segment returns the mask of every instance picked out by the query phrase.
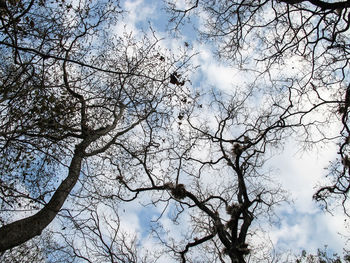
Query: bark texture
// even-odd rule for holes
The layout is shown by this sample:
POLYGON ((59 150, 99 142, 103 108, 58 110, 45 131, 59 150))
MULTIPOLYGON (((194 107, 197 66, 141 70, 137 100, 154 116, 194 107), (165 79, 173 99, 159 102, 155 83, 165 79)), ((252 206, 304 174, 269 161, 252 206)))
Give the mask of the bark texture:
POLYGON ((52 221, 60 210, 72 189, 75 185, 79 177, 84 156, 84 152, 85 148, 81 142, 76 148, 72 159, 69 168, 68 176, 62 182, 48 203, 38 212, 32 216, 22 219, 6 225, 0 228, 0 253, 19 245, 40 234, 52 221))

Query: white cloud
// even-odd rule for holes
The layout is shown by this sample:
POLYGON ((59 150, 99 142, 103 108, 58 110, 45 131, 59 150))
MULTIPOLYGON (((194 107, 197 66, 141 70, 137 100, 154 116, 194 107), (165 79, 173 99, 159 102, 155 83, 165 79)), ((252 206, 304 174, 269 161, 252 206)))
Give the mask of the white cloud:
POLYGON ((121 35, 125 32, 131 32, 135 35, 140 34, 141 27, 148 27, 147 23, 153 15, 155 13, 157 5, 151 5, 143 0, 131 0, 123 2, 123 8, 126 12, 120 22, 115 25, 115 31, 117 35, 121 35))
POLYGON ((128 13, 128 21, 132 23, 133 24, 140 22, 144 23, 145 22, 154 14, 157 5, 153 3, 152 5, 151 5, 143 0, 132 0, 130 1, 126 1, 124 4, 125 9, 128 13))
POLYGON ((283 153, 272 160, 273 166, 279 168, 279 175, 277 179, 290 194, 290 198, 294 201, 292 205, 285 205, 277 209, 277 214, 281 217, 280 225, 276 225, 271 229, 270 236, 276 248, 289 250, 290 249, 296 253, 304 249, 312 252, 316 252, 317 248, 322 248, 324 244, 336 252, 341 253, 344 246, 344 241, 338 233, 347 233, 344 224, 344 216, 341 210, 334 211, 333 215, 321 210, 312 197, 316 189, 315 186, 319 183, 325 181, 324 175, 326 171, 324 169, 327 165, 329 160, 331 160, 335 157, 336 151, 335 146, 323 148, 322 153, 316 149, 302 154, 297 152, 297 142, 289 141, 283 153))
POLYGON ((322 153, 316 148, 311 151, 305 152, 299 152, 300 143, 289 139, 282 153, 276 156, 270 160, 271 166, 278 169, 278 175, 277 180, 282 184, 283 188, 290 192, 297 208, 301 212, 308 212, 315 209, 315 204, 312 198, 316 188, 315 188, 318 183, 326 181, 324 177, 326 172, 324 168, 328 165, 328 162, 334 158, 336 154, 336 150, 335 146, 324 146, 322 153))
POLYGON ((344 246, 344 241, 341 236, 336 233, 340 232, 344 232, 345 229, 342 221, 345 220, 340 216, 332 216, 319 211, 317 212, 305 213, 301 213, 294 209, 291 213, 285 213, 279 226, 274 226, 270 231, 269 235, 277 250, 289 250, 296 254, 300 253, 300 251, 304 249, 309 252, 314 253, 325 245, 327 245, 330 250, 337 252, 341 254, 344 246))
POLYGON ((195 49, 199 50, 199 54, 194 60, 195 64, 199 65, 200 72, 198 78, 201 78, 200 85, 202 86, 206 86, 206 88, 214 87, 227 93, 232 94, 237 88, 241 89, 246 86, 248 82, 249 74, 241 71, 237 68, 218 62, 215 58, 209 47, 203 44, 196 44, 195 49))

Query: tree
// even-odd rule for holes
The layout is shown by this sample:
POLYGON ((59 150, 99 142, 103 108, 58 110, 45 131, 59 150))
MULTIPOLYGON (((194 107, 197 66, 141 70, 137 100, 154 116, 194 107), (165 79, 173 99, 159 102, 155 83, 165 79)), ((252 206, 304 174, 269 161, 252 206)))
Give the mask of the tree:
POLYGON ((344 260, 343 262, 340 256, 339 256, 335 253, 331 254, 328 250, 327 252, 327 247, 326 245, 323 249, 319 249, 317 250, 317 254, 313 255, 314 254, 306 254, 308 253, 304 250, 302 251, 301 256, 299 256, 296 260, 296 262, 308 262, 313 263, 311 262, 330 263, 334 263, 349 262, 349 259, 347 255, 344 256, 344 260))
MULTIPOLYGON (((104 162, 118 162, 118 169, 122 169, 130 160, 123 159, 126 152, 135 150, 134 159, 146 157, 148 153, 156 149, 157 133, 166 127, 172 108, 172 97, 176 94, 180 95, 186 89, 175 85, 169 85, 169 77, 175 72, 187 71, 184 63, 189 59, 185 53, 175 57, 161 50, 158 44, 159 40, 154 33, 138 40, 131 35, 118 36, 114 34, 113 27, 122 11, 116 1, 101 1, 94 3, 87 1, 74 2, 66 1, 33 1, 2 1, 1 12, 0 42, 1 54, 1 121, 0 143, 1 151, 1 204, 0 251, 5 251, 19 245, 40 234, 58 215, 71 195, 79 194, 82 199, 92 193, 87 186, 89 180, 93 180, 95 185, 104 183, 100 176, 105 176, 103 165, 100 171, 89 172, 89 164, 104 162), (76 189, 79 184, 81 188, 77 193, 76 189)), ((114 177, 111 182, 119 181, 114 177)))
MULTIPOLYGON (((215 90, 207 96, 188 89, 189 59, 188 42, 177 56, 160 47, 158 38, 153 30, 141 38, 128 33, 120 35, 114 26, 123 11, 116 1, 79 1, 33 1, 1 1, 1 72, 0 120, 1 178, 1 207, 0 248, 6 261, 19 256, 27 260, 40 260, 47 253, 51 262, 152 262, 169 255, 175 260, 183 262, 240 262, 261 261, 258 249, 253 241, 255 234, 264 231, 258 224, 264 220, 274 221, 274 207, 287 199, 280 187, 274 184, 265 162, 283 143, 285 137, 300 132, 309 143, 337 139, 345 141, 340 148, 346 173, 348 95, 344 90, 346 70, 342 65, 345 60, 337 54, 339 49, 347 55, 346 41, 343 48, 333 45, 346 36, 341 27, 346 27, 346 21, 347 4, 337 3, 338 12, 331 3, 328 10, 321 1, 216 1, 188 1, 193 6, 183 11, 171 5, 175 21, 180 25, 186 15, 201 8, 208 17, 207 31, 203 32, 204 38, 217 38, 219 56, 245 67, 254 67, 256 80, 253 84, 237 88, 233 94, 221 94, 215 90), (153 223, 153 232, 162 246, 160 253, 142 251, 137 244, 137 237, 123 232, 119 206, 120 202, 130 204, 139 199, 145 207, 155 206, 161 211, 153 223), (294 75, 285 70, 277 78, 274 74, 285 67, 286 57, 295 52, 302 60, 302 66, 311 68, 294 75), (334 139, 322 127, 336 121, 343 123, 344 133, 334 139), (263 49, 256 64, 246 51, 260 45, 263 49), (309 120, 310 113, 322 112, 321 119, 309 120), (46 240, 45 244, 35 247, 34 237, 46 240), (333 42, 328 39, 333 27, 338 32, 333 42), (338 88, 330 91, 321 87, 327 84, 338 88), (32 246, 34 255, 21 253, 32 246), (52 228, 48 226, 55 218, 57 225, 52 228), (324 34, 315 42, 313 35, 324 34), (340 22, 329 22, 335 16, 340 22), (323 43, 331 42, 329 49, 323 43), (332 74, 324 74, 329 69, 332 74)), ((336 164, 336 181, 333 186, 322 188, 315 197, 322 199, 332 189, 346 197, 347 191, 338 179, 341 172, 336 164)))
MULTIPOLYGON (((103 209, 94 205, 86 208, 86 217, 69 218, 79 227, 72 227, 70 231, 58 231, 54 234, 60 237, 60 242, 56 242, 57 244, 51 246, 50 254, 56 254, 60 256, 64 255, 66 259, 62 262, 126 262, 155 262, 153 259, 148 257, 147 252, 144 256, 140 253, 137 238, 136 236, 130 236, 130 233, 124 232, 120 226, 120 219, 118 213, 110 213, 111 211, 115 212, 118 211, 104 205, 103 209)), ((154 251, 151 251, 152 256, 154 256, 154 251)))
MULTIPOLYGON (((173 222, 181 227, 175 231, 173 224, 170 228, 160 224, 154 228, 154 232, 168 252, 173 253, 175 259, 181 262, 194 262, 198 259, 213 262, 245 262, 250 257, 254 257, 256 247, 250 240, 259 229, 258 225, 252 224, 254 220, 263 220, 263 218, 273 218, 273 210, 276 205, 287 199, 278 185, 273 186, 268 172, 264 164, 272 149, 279 145, 282 139, 287 136, 285 123, 290 116, 287 110, 290 106, 288 96, 281 96, 278 105, 272 106, 277 102, 267 95, 259 107, 251 95, 255 92, 253 87, 249 92, 237 92, 233 97, 215 92, 207 95, 211 104, 199 104, 198 99, 182 114, 178 116, 179 120, 179 139, 174 141, 174 146, 169 147, 168 160, 170 169, 164 173, 163 185, 158 188, 167 190, 168 194, 157 199, 157 205, 161 202, 165 203, 163 214, 171 213, 173 222), (186 224, 183 230, 182 225, 186 224)), ((152 191, 150 187, 138 186, 133 182, 121 181, 135 196, 145 191, 152 191)))
POLYGON ((206 18, 202 21, 194 21, 198 26, 202 40, 209 41, 215 45, 218 57, 245 70, 250 71, 255 79, 254 84, 265 86, 268 92, 277 92, 286 88, 290 89, 292 107, 287 111, 295 116, 294 123, 300 123, 299 136, 303 135, 303 141, 308 147, 318 142, 325 142, 330 141, 339 145, 339 156, 329 168, 329 177, 333 181, 328 185, 322 186, 316 191, 314 198, 318 201, 323 201, 326 207, 332 197, 339 199, 346 212, 346 202, 350 188, 349 181, 349 166, 347 161, 349 154, 348 102, 349 76, 348 64, 349 60, 349 38, 348 34, 349 22, 349 1, 301 1, 284 0, 248 1, 244 0, 226 1, 187 0, 184 7, 178 7, 174 2, 168 2, 168 9, 172 15, 171 20, 174 28, 181 31, 181 27, 187 20, 194 19, 192 15, 197 13, 206 18), (335 123, 342 126, 337 133, 332 132, 326 128, 335 123))

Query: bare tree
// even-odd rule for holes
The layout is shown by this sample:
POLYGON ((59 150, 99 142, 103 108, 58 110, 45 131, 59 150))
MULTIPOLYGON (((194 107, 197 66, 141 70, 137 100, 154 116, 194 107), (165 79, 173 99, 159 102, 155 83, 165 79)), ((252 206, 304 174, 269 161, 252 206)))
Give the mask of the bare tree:
MULTIPOLYGON (((154 228, 154 233, 165 247, 165 251, 173 253, 175 259, 184 262, 195 262, 197 258, 213 262, 246 262, 249 257, 254 256, 253 234, 259 227, 252 225, 254 219, 262 220, 272 217, 275 205, 287 200, 278 185, 273 186, 269 172, 264 165, 266 160, 272 153, 272 149, 279 145, 283 138, 288 135, 289 119, 293 119, 288 110, 291 106, 287 95, 281 96, 279 103, 273 106, 277 102, 267 95, 259 108, 252 96, 254 87, 248 92, 236 92, 235 96, 231 97, 227 94, 222 95, 216 92, 208 95, 210 104, 200 103, 198 98, 178 116, 179 139, 173 141, 174 145, 168 148, 168 162, 166 166, 169 170, 158 176, 160 182, 158 186, 153 186, 149 183, 140 185, 121 175, 120 181, 130 191, 129 200, 144 192, 158 190, 167 190, 167 195, 156 196, 155 203, 164 205, 164 211, 158 220, 160 224, 154 228), (172 220, 174 224, 171 228, 164 226, 163 218, 168 213, 172 214, 172 220), (179 231, 184 236, 178 237, 179 231), (177 224, 179 229, 175 230, 177 224)), ((148 163, 144 162, 146 168, 148 163)))
POLYGON ((314 197, 321 200, 328 193, 341 193, 346 200, 348 189, 347 139, 350 133, 347 128, 348 96, 345 91, 347 56, 347 3, 330 4, 318 1, 219 1, 214 5, 212 1, 189 1, 190 7, 181 11, 171 4, 175 20, 180 25, 186 15, 202 9, 209 18, 204 37, 218 39, 218 55, 251 67, 252 58, 247 53, 263 44, 258 58, 257 75, 268 80, 262 89, 260 81, 232 97, 214 92, 209 96, 209 103, 201 102, 200 96, 187 91, 188 54, 185 47, 177 56, 159 47, 159 40, 153 31, 141 38, 126 33, 118 35, 114 26, 122 11, 116 1, 71 1, 53 2, 32 0, 0 2, 0 56, 3 62, 0 66, 0 149, 1 153, 0 204, 0 250, 6 260, 31 243, 26 242, 46 230, 61 239, 50 247, 38 247, 36 257, 43 253, 65 255, 64 260, 94 262, 149 262, 158 257, 148 258, 139 254, 136 243, 137 238, 124 235, 121 230, 117 205, 119 201, 130 202, 145 194, 149 204, 165 208, 158 218, 159 228, 152 229, 166 251, 171 253, 175 260, 193 262, 199 257, 210 262, 247 262, 254 254, 253 233, 259 229, 254 222, 273 215, 273 207, 286 199, 278 186, 273 187, 265 162, 286 135, 299 130, 309 142, 332 140, 343 140, 340 148, 344 169, 335 174, 336 181, 333 186, 322 188, 314 197), (287 55, 292 53, 303 59, 304 72, 297 76, 284 75, 278 80, 273 73, 281 69, 287 55), (341 135, 330 137, 322 127, 341 120, 344 128, 341 135), (167 229, 161 222, 168 211, 172 213, 173 229, 167 229), (56 217, 63 223, 62 230, 47 228, 56 217), (180 237, 173 237, 175 226, 187 222, 180 237), (307 117, 318 110, 323 118, 310 121, 307 117), (263 89, 261 105, 257 107, 255 94, 263 89), (110 208, 108 216, 101 212, 101 204, 110 208), (338 87, 329 91, 324 85, 338 87), (78 244, 72 237, 79 237, 78 244), (316 139, 314 129, 320 137, 316 139))
MULTIPOLYGON (((159 48, 158 44, 159 40, 154 33, 141 39, 137 39, 130 35, 117 36, 112 25, 117 22, 121 10, 116 1, 108 1, 92 3, 88 1, 71 2, 27 1, 9 1, 1 6, 0 46, 1 50, 1 93, 0 97, 1 117, 0 123, 1 173, 0 190, 1 204, 0 251, 5 251, 19 245, 40 234, 53 220, 58 214, 78 183, 85 189, 85 181, 96 180, 95 188, 101 179, 96 175, 89 175, 89 163, 98 163, 98 158, 105 160, 106 156, 115 156, 114 160, 122 160, 124 152, 137 147, 141 156, 146 156, 148 152, 156 147, 154 142, 157 132, 164 128, 172 110, 171 97, 186 89, 182 86, 170 84, 172 74, 186 71, 184 65, 189 57, 183 53, 175 57, 159 48)), ((122 167, 125 160, 120 162, 120 170, 122 167)), ((84 195, 89 196, 87 190, 84 195)))
POLYGON ((198 26, 201 39, 205 41, 211 41, 216 47, 218 57, 238 66, 242 69, 254 72, 256 80, 253 84, 266 83, 266 92, 274 86, 273 92, 287 88, 291 89, 293 109, 296 123, 305 124, 298 136, 304 135, 302 140, 309 146, 321 141, 328 141, 339 144, 339 156, 329 168, 332 184, 319 188, 314 197, 317 201, 323 201, 326 206, 328 198, 335 197, 343 203, 344 210, 350 187, 349 180, 348 150, 349 136, 348 122, 349 52, 349 16, 350 8, 348 1, 302 1, 277 0, 255 1, 246 0, 226 1, 187 0, 181 7, 172 2, 168 2, 168 8, 172 16, 171 20, 173 27, 181 31, 181 25, 192 19, 198 26), (327 128, 335 123, 342 126, 336 133, 327 128), (320 114, 325 117, 315 119, 320 114), (195 14, 199 14, 200 20, 195 14))
POLYGON ((117 207, 115 202, 108 205, 93 205, 87 206, 83 213, 79 217, 69 216, 64 217, 65 229, 54 233, 58 238, 58 246, 52 247, 52 253, 65 256, 72 262, 136 262, 155 262, 156 259, 154 251, 147 252, 141 254, 137 236, 122 229, 117 207), (151 259, 147 254, 151 254, 155 259, 151 259))

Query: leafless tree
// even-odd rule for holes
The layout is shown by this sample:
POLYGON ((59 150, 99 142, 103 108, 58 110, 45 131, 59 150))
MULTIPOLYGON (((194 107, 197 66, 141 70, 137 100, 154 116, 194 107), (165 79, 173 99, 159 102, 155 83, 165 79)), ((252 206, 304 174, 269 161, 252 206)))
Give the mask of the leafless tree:
POLYGON ((190 8, 181 11, 172 5, 174 20, 179 25, 190 12, 203 9, 208 17, 208 31, 202 32, 204 38, 216 38, 219 44, 218 55, 251 66, 247 52, 261 44, 264 51, 258 58, 257 76, 268 80, 263 88, 258 80, 251 86, 238 92, 232 97, 214 92, 204 99, 187 91, 188 54, 186 47, 176 56, 158 46, 159 40, 153 31, 143 37, 136 37, 128 33, 119 35, 114 26, 122 12, 117 1, 32 1, 0 1, 0 57, 3 62, 0 66, 0 150, 1 154, 0 203, 0 251, 6 260, 21 254, 22 250, 33 245, 30 240, 44 232, 59 238, 58 242, 48 239, 45 246, 37 246, 37 252, 23 257, 40 259, 42 254, 49 253, 53 262, 68 260, 72 262, 150 262, 159 256, 139 254, 136 237, 130 237, 121 230, 117 204, 121 201, 127 203, 146 196, 142 201, 164 209, 155 222, 153 232, 163 246, 175 259, 184 262, 195 262, 198 258, 212 262, 247 262, 254 254, 253 233, 259 230, 257 222, 273 215, 273 207, 286 199, 278 185, 273 186, 265 161, 280 144, 285 136, 300 131, 308 141, 343 140, 340 150, 343 171, 336 164, 335 185, 321 189, 314 197, 321 200, 328 193, 341 193, 346 199, 348 188, 347 139, 350 133, 347 128, 348 98, 346 90, 347 40, 345 32, 348 10, 347 2, 326 5, 323 1, 219 1, 189 1, 190 8), (273 72, 281 69, 287 55, 294 53, 303 58, 305 70, 301 75, 276 79, 273 72), (341 120, 344 128, 342 135, 330 137, 322 127, 341 120), (167 213, 171 213, 172 228, 168 230, 162 220, 167 220, 167 213), (322 118, 309 121, 309 113, 322 112, 322 118), (61 230, 49 225, 55 219, 60 222, 61 230), (173 233, 177 226, 183 226, 180 237, 173 233), (255 94, 260 92, 262 97, 258 106, 255 94), (324 85, 336 86, 330 92, 324 85), (321 137, 315 139, 315 129, 321 137), (335 34, 335 41, 329 38, 335 34))
MULTIPOLYGON (((241 0, 228 1, 188 0, 183 7, 173 2, 168 1, 168 9, 171 13, 172 26, 181 32, 181 25, 192 19, 197 26, 202 40, 212 42, 216 47, 218 57, 223 59, 245 70, 249 70, 255 74, 256 82, 267 83, 266 89, 273 87, 279 89, 290 88, 294 108, 289 111, 294 111, 300 118, 295 121, 304 124, 303 139, 309 146, 321 141, 330 141, 339 145, 339 156, 329 168, 329 178, 333 181, 329 185, 320 187, 313 197, 317 200, 323 201, 327 207, 327 200, 334 197, 341 201, 346 212, 346 202, 350 188, 348 159, 349 153, 348 105, 349 69, 349 25, 350 5, 348 1, 265 0, 261 1, 241 0), (342 126, 336 133, 332 132, 327 128, 334 124, 342 126), (325 118, 318 118, 321 114, 325 118), (303 110, 304 114, 299 115, 303 110)), ((301 131, 298 136, 302 135, 301 131)))
POLYGON ((198 259, 214 262, 245 262, 254 255, 254 232, 259 230, 258 226, 251 223, 256 219, 265 220, 273 216, 274 206, 286 200, 283 190, 277 185, 273 186, 272 179, 265 163, 272 153, 274 148, 279 146, 283 138, 288 135, 289 119, 293 120, 293 116, 287 111, 291 106, 287 95, 281 96, 279 104, 273 105, 276 101, 267 95, 259 107, 252 97, 254 87, 247 92, 238 92, 232 97, 214 92, 208 96, 210 104, 200 103, 198 97, 184 113, 178 116, 179 139, 174 141, 174 146, 169 148, 167 166, 171 168, 159 179, 164 182, 153 188, 150 183, 139 186, 132 181, 121 178, 121 182, 131 193, 130 199, 143 192, 158 190, 167 190, 167 195, 157 196, 157 204, 163 204, 164 211, 158 220, 159 224, 154 227, 154 232, 169 253, 173 253, 175 259, 184 262, 194 262, 198 259), (167 214, 171 215, 173 224, 169 229, 163 221, 167 214), (178 233, 183 234, 180 238, 178 233))
MULTIPOLYGON (((62 217, 64 222, 64 229, 54 233, 58 237, 56 243, 60 245, 51 248, 53 253, 64 257, 69 258, 70 262, 134 262, 155 262, 157 258, 154 251, 140 253, 142 247, 138 245, 138 239, 134 234, 126 232, 126 230, 121 229, 121 222, 118 213, 118 209, 115 202, 108 205, 101 205, 101 201, 98 205, 94 205, 86 206, 86 209, 81 213, 79 217, 69 216, 62 217), (152 255, 152 258, 147 255, 152 255)), ((56 258, 53 262, 57 262, 56 258)))
MULTIPOLYGON (((72 194, 83 198, 94 194, 89 192, 104 183, 101 177, 112 174, 102 162, 118 162, 118 169, 133 168, 132 159, 123 159, 127 151, 138 151, 132 158, 146 158, 147 154, 157 148, 157 135, 167 125, 174 105, 173 98, 186 91, 184 87, 170 83, 170 77, 175 71, 180 79, 180 73, 186 71, 185 64, 189 57, 183 52, 175 57, 159 48, 159 40, 152 31, 148 36, 137 39, 130 34, 117 35, 113 26, 118 20, 121 11, 117 1, 92 2, 88 1, 6 1, 0 6, 1 92, 0 97, 1 117, 0 143, 1 159, 0 198, 1 204, 0 251, 5 251, 21 244, 40 234, 57 216, 72 194), (94 165, 101 170, 89 171, 94 165), (87 186, 94 180, 93 189, 87 186)), ((119 181, 113 176, 112 184, 119 181)))

